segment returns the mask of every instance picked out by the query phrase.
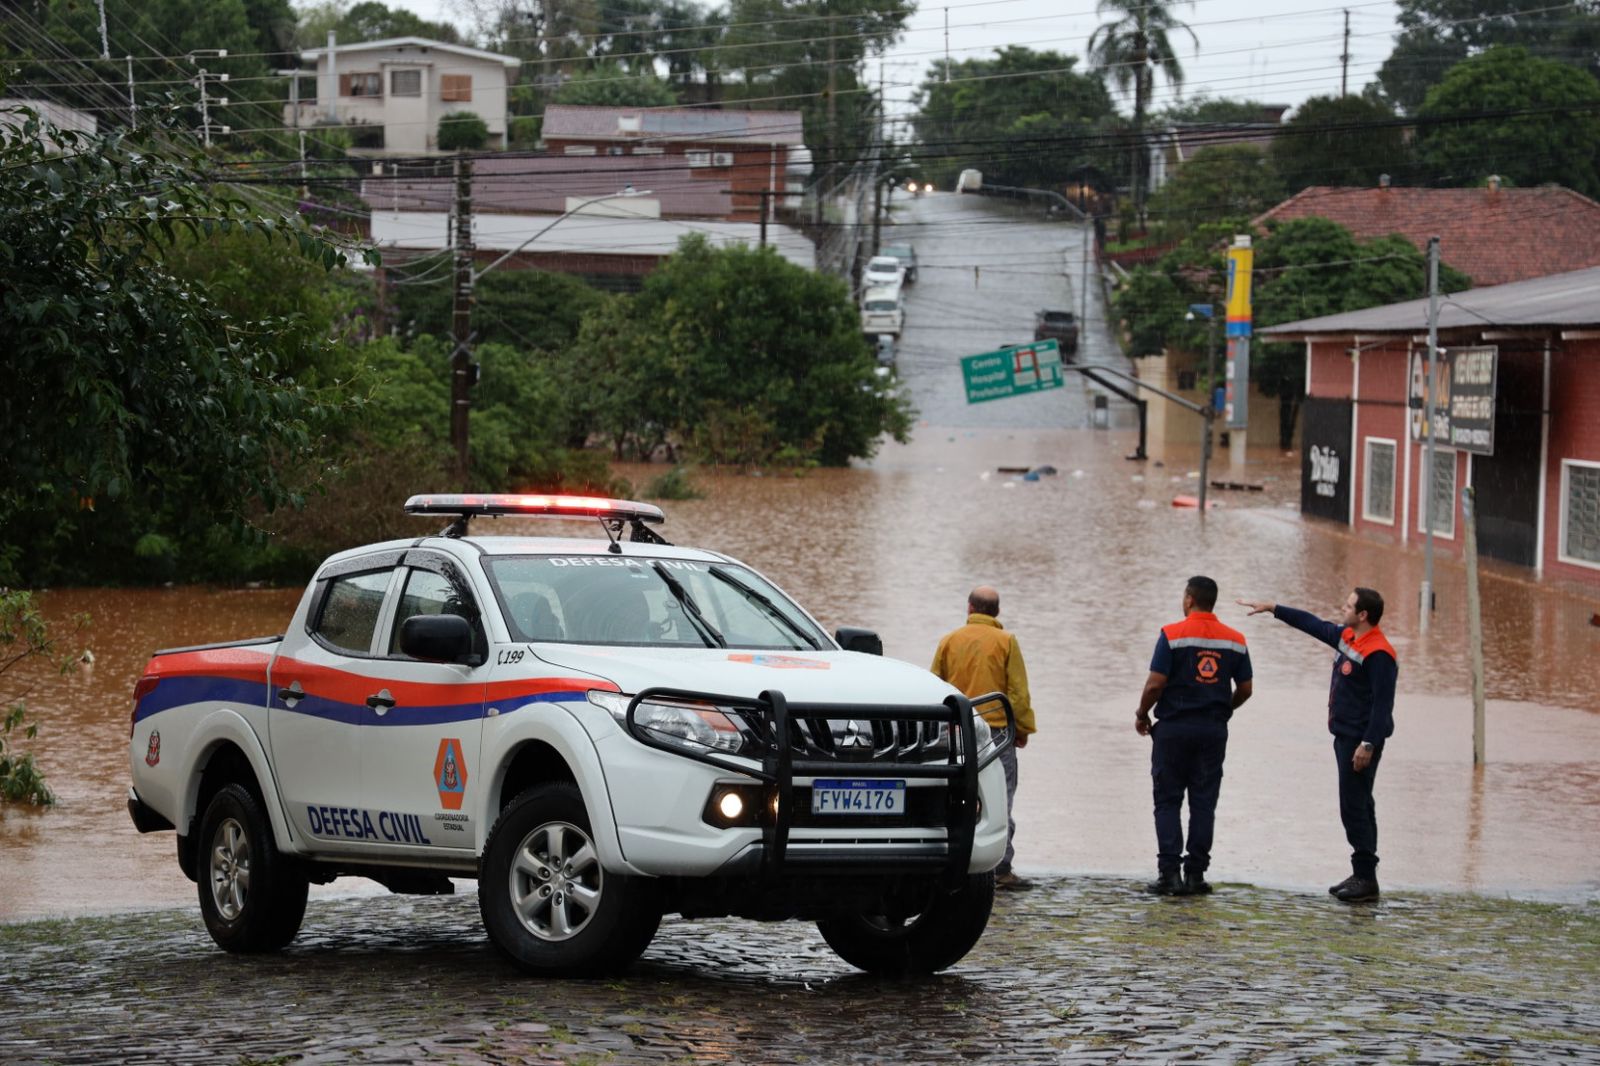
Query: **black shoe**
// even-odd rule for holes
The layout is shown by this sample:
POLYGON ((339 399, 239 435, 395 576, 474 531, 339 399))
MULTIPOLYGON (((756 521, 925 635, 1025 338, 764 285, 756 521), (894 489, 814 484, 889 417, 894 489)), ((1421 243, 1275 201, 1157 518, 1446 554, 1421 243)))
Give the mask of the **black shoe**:
POLYGON ((1366 878, 1352 877, 1349 881, 1342 885, 1333 893, 1336 899, 1346 903, 1366 902, 1378 900, 1380 894, 1379 885, 1375 880, 1366 878))
POLYGON ((1329 894, 1337 897, 1340 892, 1348 888, 1351 884, 1360 879, 1353 874, 1337 884, 1330 886, 1328 890, 1329 894))
POLYGON ((1204 879, 1203 873, 1184 871, 1183 894, 1188 895, 1209 895, 1214 891, 1213 886, 1204 879))
POLYGON ((1163 871, 1158 874, 1157 880, 1146 885, 1146 891, 1153 894, 1164 896, 1176 896, 1184 894, 1184 885, 1177 871, 1163 871))
POLYGON ((1032 882, 1020 876, 1013 870, 1008 870, 1003 873, 997 874, 995 878, 995 886, 998 891, 1025 891, 1034 887, 1032 882))

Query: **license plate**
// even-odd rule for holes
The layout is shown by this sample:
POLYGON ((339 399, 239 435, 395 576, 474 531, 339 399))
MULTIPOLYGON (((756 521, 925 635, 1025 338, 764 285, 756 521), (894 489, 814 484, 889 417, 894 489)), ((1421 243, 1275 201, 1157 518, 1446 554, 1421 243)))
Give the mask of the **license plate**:
POLYGON ((816 780, 812 787, 812 813, 822 815, 874 814, 879 815, 902 815, 905 811, 905 780, 816 780))

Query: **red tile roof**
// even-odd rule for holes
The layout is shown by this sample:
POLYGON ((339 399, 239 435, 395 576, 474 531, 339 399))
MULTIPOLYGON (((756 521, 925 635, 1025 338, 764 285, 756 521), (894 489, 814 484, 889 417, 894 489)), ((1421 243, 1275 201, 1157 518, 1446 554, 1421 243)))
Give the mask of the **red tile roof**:
POLYGON ((1440 236, 1442 261, 1470 276, 1475 286, 1495 285, 1600 265, 1600 203, 1561 187, 1512 188, 1312 187, 1306 189, 1255 219, 1258 228, 1268 221, 1322 216, 1348 228, 1358 239, 1366 240, 1398 233, 1422 250, 1431 236, 1440 236))
POLYGON ((545 109, 541 136, 547 141, 660 141, 664 140, 718 143, 802 145, 804 141, 803 115, 797 111, 724 110, 689 108, 627 108, 552 104, 545 109))

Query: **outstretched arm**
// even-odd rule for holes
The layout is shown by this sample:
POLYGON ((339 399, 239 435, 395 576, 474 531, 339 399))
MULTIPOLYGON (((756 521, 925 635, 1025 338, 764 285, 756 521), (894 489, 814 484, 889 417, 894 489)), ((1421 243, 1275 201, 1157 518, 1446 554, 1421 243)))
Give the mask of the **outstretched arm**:
POLYGON ((1269 612, 1276 618, 1333 647, 1337 647, 1344 628, 1335 623, 1322 620, 1306 611, 1265 601, 1249 601, 1241 599, 1236 603, 1250 608, 1250 615, 1269 612))

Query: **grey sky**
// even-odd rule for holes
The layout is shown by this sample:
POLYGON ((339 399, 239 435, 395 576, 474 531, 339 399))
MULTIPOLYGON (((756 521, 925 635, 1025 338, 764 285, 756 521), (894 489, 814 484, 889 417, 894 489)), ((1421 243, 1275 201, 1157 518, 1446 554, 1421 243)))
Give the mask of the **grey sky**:
MULTIPOLYGON (((1355 92, 1372 80, 1392 48, 1397 10, 1394 0, 1356 0, 1343 6, 1324 0, 1196 0, 1174 4, 1173 13, 1193 28, 1200 49, 1181 30, 1173 39, 1185 71, 1184 98, 1200 94, 1258 99, 1265 102, 1297 105, 1309 97, 1339 92, 1345 11, 1350 13, 1349 91, 1355 92)), ((1089 36, 1102 21, 1092 0, 923 0, 901 43, 885 57, 883 75, 891 101, 908 101, 931 60, 945 55, 947 18, 949 55, 956 60, 986 57, 1001 45, 1016 44, 1083 57, 1089 36)), ((405 8, 429 19, 460 21, 451 0, 386 0, 391 6, 405 8)), ((1172 100, 1170 88, 1158 82, 1156 106, 1172 100)))

